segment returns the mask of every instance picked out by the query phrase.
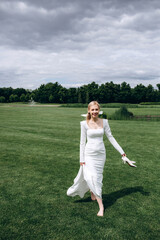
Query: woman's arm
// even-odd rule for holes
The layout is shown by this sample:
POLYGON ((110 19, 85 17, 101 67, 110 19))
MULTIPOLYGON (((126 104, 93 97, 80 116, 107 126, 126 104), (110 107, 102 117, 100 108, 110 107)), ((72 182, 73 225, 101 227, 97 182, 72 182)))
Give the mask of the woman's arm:
POLYGON ((85 151, 86 137, 87 133, 86 135, 86 129, 84 124, 86 123, 83 121, 80 122, 81 126, 81 130, 80 141, 80 165, 86 164, 85 163, 85 153, 84 155, 85 151))
POLYGON ((109 125, 108 120, 105 119, 104 123, 105 122, 104 130, 107 137, 110 142, 114 147, 122 156, 126 156, 125 152, 123 150, 112 135, 111 130, 109 125))

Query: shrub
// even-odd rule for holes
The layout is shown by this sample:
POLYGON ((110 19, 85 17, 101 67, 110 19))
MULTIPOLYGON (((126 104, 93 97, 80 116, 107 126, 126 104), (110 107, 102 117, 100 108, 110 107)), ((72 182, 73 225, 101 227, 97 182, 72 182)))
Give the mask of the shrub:
POLYGON ((115 111, 115 112, 111 117, 112 120, 127 120, 131 118, 132 116, 133 118, 133 113, 128 111, 127 107, 125 106, 121 106, 119 110, 115 111))
MULTIPOLYGON (((140 106, 137 104, 131 104, 125 103, 127 104, 119 103, 100 103, 100 107, 103 108, 118 108, 122 106, 126 106, 128 108, 137 108, 140 106)), ((61 107, 65 107, 80 108, 87 108, 88 104, 84 103, 85 104, 81 103, 68 103, 64 104, 61 104, 61 107)))
POLYGON ((104 111, 103 114, 99 115, 99 118, 106 119, 107 119, 107 115, 104 111))
POLYGON ((140 105, 160 105, 160 102, 141 102, 140 105))
POLYGON ((139 107, 138 104, 134 104, 124 103, 104 103, 100 104, 101 108, 120 108, 122 106, 126 106, 128 108, 138 108, 139 107))

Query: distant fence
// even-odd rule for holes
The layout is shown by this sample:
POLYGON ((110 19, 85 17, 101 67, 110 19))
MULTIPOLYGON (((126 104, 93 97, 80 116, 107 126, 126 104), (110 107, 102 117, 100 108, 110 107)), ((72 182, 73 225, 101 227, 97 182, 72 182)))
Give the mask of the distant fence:
POLYGON ((135 119, 139 120, 138 119, 152 120, 157 120, 155 119, 160 120, 160 115, 134 115, 134 116, 130 118, 135 119))

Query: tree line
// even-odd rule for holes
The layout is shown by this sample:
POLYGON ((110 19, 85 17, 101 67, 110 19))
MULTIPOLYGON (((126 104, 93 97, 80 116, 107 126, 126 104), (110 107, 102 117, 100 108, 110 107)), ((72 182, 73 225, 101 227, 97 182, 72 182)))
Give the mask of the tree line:
POLYGON ((111 81, 112 82, 107 82, 100 85, 94 82, 76 88, 70 87, 72 88, 66 88, 59 84, 58 82, 52 83, 43 84, 38 88, 34 90, 27 90, 23 88, 18 88, 14 89, 10 87, 8 88, 0 88, 0 102, 27 102, 33 100, 40 103, 87 103, 93 100, 97 100, 101 103, 112 103, 116 102, 123 103, 129 103, 152 102, 160 102, 160 84, 157 84, 157 90, 150 84, 146 86, 139 84, 133 88, 129 87, 131 86, 125 82, 119 84, 115 84, 111 81))

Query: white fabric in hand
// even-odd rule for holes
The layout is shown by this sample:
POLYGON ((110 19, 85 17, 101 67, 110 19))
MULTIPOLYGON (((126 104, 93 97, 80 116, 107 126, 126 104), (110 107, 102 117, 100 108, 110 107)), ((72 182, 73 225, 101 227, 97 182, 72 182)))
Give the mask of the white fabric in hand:
POLYGON ((138 167, 133 163, 137 163, 134 161, 129 160, 126 156, 123 156, 122 159, 125 165, 125 163, 129 163, 127 164, 132 167, 138 167))

